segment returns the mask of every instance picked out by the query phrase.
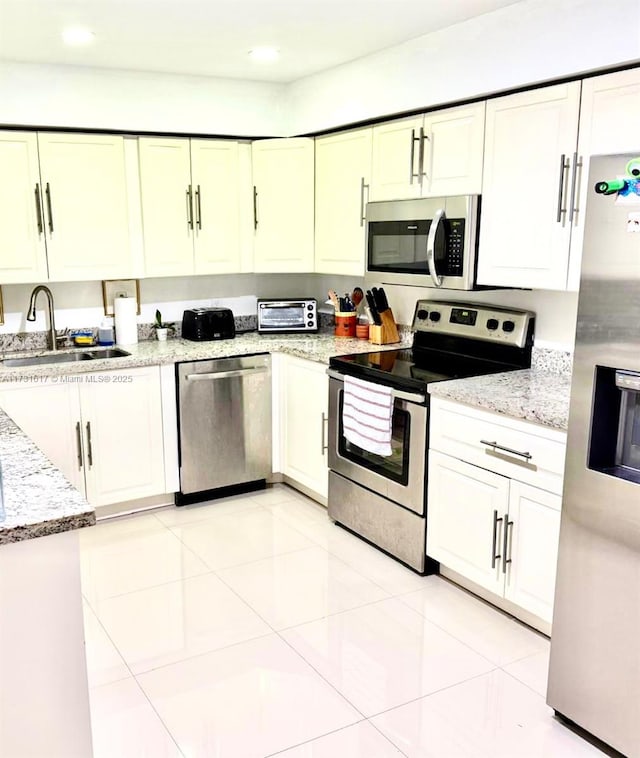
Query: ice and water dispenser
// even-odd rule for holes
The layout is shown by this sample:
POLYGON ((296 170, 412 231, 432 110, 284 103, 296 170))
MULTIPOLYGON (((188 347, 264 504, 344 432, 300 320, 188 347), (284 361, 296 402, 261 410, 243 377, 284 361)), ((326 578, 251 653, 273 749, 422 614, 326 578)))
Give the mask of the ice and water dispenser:
POLYGON ((596 371, 588 465, 591 469, 640 484, 640 372, 597 366, 596 371))

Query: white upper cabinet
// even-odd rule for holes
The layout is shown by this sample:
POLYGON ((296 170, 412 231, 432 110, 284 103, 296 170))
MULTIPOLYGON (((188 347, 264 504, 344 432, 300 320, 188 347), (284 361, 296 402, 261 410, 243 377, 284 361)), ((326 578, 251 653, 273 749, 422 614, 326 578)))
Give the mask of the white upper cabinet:
POLYGON ((580 96, 580 82, 574 82, 535 90, 488 101, 486 108, 486 125, 481 222, 477 280, 479 284, 559 290, 566 289, 570 244, 573 200, 572 196, 580 96))
POLYGON ((258 140, 252 143, 252 159, 254 194, 254 271, 268 273, 301 273, 314 271, 314 141, 308 138, 258 140))
POLYGON ((578 165, 576 197, 571 240, 571 253, 568 286, 569 290, 577 290, 579 286, 584 229, 584 215, 588 194, 594 190, 588 183, 590 155, 636 152, 640 156, 640 69, 633 69, 591 78, 583 80, 577 158, 578 165))
POLYGON ((232 273, 240 271, 240 185, 239 144, 234 141, 168 138, 139 138, 139 158, 146 275, 151 276, 173 276, 199 274, 232 273))
POLYGON ((365 206, 368 199, 371 169, 372 128, 367 128, 316 139, 316 158, 315 175, 316 187, 315 210, 315 271, 322 273, 364 276, 365 206))
POLYGON ((422 190, 420 167, 420 158, 423 154, 424 126, 424 116, 399 120, 374 126, 372 134, 372 158, 370 200, 375 201, 414 198, 421 196, 422 190))
POLYGON ((373 128, 373 142, 371 200, 390 200, 432 196, 480 193, 482 184, 483 149, 485 106, 485 102, 438 111, 422 116, 385 123, 373 128))
POLYGON ((485 102, 434 112, 425 116, 424 130, 426 141, 424 151, 423 174, 423 196, 480 194, 482 186, 483 148, 485 117, 485 102))
POLYGON ((241 271, 240 254, 240 205, 241 175, 238 142, 232 141, 193 139, 191 143, 191 159, 194 205, 194 241, 195 245, 194 270, 195 274, 212 274, 233 273, 241 271))
POLYGON ((191 181, 190 148, 188 139, 158 138, 139 138, 139 154, 142 216, 145 254, 145 271, 148 276, 173 276, 186 275, 193 272, 193 190, 191 181))
POLYGON ((38 156, 37 137, 35 133, 6 131, 0 133, 0 279, 2 283, 32 282, 45 281, 48 277, 42 203, 43 197, 40 180, 38 156))
POLYGON ((39 133, 38 138, 49 273, 49 279, 55 281, 91 280, 127 277, 133 272, 128 213, 127 182, 125 166, 124 138, 113 135, 90 135, 59 133, 39 133))

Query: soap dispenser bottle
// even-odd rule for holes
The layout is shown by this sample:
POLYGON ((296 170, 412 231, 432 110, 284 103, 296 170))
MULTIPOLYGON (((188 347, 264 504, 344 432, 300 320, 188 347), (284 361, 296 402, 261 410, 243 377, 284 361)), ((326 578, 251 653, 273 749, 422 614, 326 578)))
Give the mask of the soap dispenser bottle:
POLYGON ((103 346, 113 346, 115 342, 113 320, 111 317, 105 317, 102 321, 98 330, 98 345, 103 346))

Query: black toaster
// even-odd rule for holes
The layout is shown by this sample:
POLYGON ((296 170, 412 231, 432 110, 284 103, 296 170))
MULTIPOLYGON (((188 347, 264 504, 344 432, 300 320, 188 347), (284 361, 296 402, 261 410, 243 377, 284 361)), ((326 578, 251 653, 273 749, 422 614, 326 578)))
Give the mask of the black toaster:
POLYGON ((184 310, 182 324, 182 337, 187 340, 196 341, 205 341, 231 339, 235 337, 235 323, 232 309, 217 307, 208 307, 206 308, 195 308, 184 310))

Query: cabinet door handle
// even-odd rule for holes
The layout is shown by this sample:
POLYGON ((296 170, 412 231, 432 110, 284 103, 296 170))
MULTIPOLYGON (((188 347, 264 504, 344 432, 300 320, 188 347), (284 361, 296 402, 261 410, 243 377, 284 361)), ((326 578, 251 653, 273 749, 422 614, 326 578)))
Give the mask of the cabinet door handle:
POLYGON ((480 443, 489 447, 493 450, 488 452, 494 452, 497 450, 508 453, 508 454, 518 456, 524 458, 527 462, 531 460, 533 456, 528 452, 523 452, 503 446, 497 443, 497 441, 489 441, 481 439, 480 443))
POLYGON ((45 191, 48 215, 48 220, 49 230, 50 234, 53 234, 54 228, 52 211, 51 192, 50 185, 47 181, 45 191))
POLYGON ((186 192, 187 219, 188 229, 193 230, 194 226, 193 221, 193 209, 192 186, 188 185, 186 192))
POLYGON ((201 189, 198 184, 195 192, 196 204, 196 225, 199 230, 203 229, 202 228, 201 203, 201 189))
POLYGON ((418 170, 419 180, 421 187, 423 183, 423 178, 428 176, 424 170, 425 145, 425 141, 430 139, 425 133, 423 127, 421 127, 419 140, 420 144, 419 149, 419 166, 418 170))
POLYGON ((39 183, 36 183, 35 188, 36 219, 37 221, 38 234, 42 236, 44 229, 41 198, 40 191, 40 187, 39 183))
POLYGON ((572 225, 575 215, 576 217, 580 209, 576 206, 578 201, 577 194, 578 184, 577 179, 578 169, 580 169, 580 174, 583 165, 582 156, 579 157, 577 153, 573 153, 572 182, 571 180, 570 201, 571 200, 569 220, 572 225))
POLYGON ((507 564, 511 564, 512 560, 510 556, 511 553, 508 536, 510 527, 513 527, 514 522, 508 520, 508 514, 504 514, 504 521, 503 544, 503 556, 502 573, 507 574, 507 564))
POLYGON ((257 230, 258 226, 258 204, 257 206, 258 195, 257 188, 254 184, 253 189, 253 203, 254 225, 254 230, 257 230))
POLYGON ((492 551, 491 566, 493 570, 496 566, 496 561, 502 557, 502 554, 496 554, 497 543, 498 537, 497 538, 498 523, 503 523, 503 517, 498 518, 498 511, 494 509, 493 522, 492 551))
POLYGON ((324 455, 324 453, 328 448, 328 443, 326 442, 325 431, 325 426, 328 421, 328 418, 323 411, 321 417, 321 455, 324 455))
POLYGON ((558 191, 557 212, 556 222, 562 223, 562 214, 566 214, 566 207, 562 207, 565 205, 565 174, 570 165, 565 154, 562 153, 560 163, 560 171, 558 191))
POLYGON ((365 202, 364 197, 366 188, 367 192, 368 197, 369 185, 365 183, 365 178, 361 176, 360 197, 360 227, 364 226, 365 220, 365 202))
POLYGON ((82 448, 82 442, 81 425, 79 421, 76 424, 76 433, 77 451, 77 455, 78 467, 80 471, 83 465, 82 448))
POLYGON ((88 464, 91 468, 93 464, 92 443, 91 432, 91 427, 90 422, 86 422, 87 444, 87 450, 88 464))
POLYGON ((415 147, 415 143, 417 139, 415 136, 415 129, 411 129, 410 154, 410 179, 409 184, 412 185, 414 177, 415 178, 419 176, 414 171, 415 147))

